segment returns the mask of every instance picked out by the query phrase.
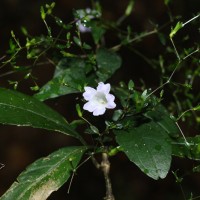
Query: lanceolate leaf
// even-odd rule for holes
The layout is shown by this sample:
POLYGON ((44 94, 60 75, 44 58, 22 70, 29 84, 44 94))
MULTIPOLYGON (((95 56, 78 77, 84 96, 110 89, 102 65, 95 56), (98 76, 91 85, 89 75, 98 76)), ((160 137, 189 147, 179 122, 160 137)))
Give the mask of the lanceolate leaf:
POLYGON ((16 182, 14 182, 7 192, 0 198, 0 200, 45 200, 52 192, 57 190, 68 180, 70 176, 76 168, 83 154, 86 149, 85 147, 67 147, 59 150, 55 152, 44 158, 38 160, 32 164, 23 172, 19 175, 16 182))
POLYGON ((15 125, 22 126, 28 126, 50 130, 61 132, 68 135, 79 138, 79 136, 77 132, 73 130, 66 120, 58 113, 43 103, 36 99, 32 97, 23 94, 16 91, 0 88, 0 123, 5 124, 15 125))

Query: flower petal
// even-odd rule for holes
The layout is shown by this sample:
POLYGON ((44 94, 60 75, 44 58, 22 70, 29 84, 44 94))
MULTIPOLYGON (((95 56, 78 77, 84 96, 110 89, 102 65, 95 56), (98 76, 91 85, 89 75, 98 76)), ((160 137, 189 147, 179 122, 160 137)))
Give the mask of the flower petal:
POLYGON ((107 101, 110 102, 112 101, 112 103, 115 99, 114 95, 110 94, 107 94, 106 97, 107 101))
POLYGON ((115 108, 116 106, 117 105, 113 102, 108 102, 106 106, 106 108, 111 109, 115 108))
POLYGON ((97 91, 100 92, 105 93, 103 94, 108 94, 110 91, 110 84, 109 83, 105 84, 102 82, 100 82, 97 87, 97 91))
POLYGON ((93 102, 89 101, 90 102, 85 103, 83 107, 83 109, 88 111, 91 112, 92 112, 96 109, 97 105, 96 106, 93 102))
POLYGON ((96 90, 94 88, 88 87, 84 87, 85 91, 83 94, 84 99, 87 101, 91 100, 96 93, 96 90))
POLYGON ((104 114, 106 110, 105 107, 101 106, 98 107, 94 110, 93 115, 96 116, 103 115, 104 114))

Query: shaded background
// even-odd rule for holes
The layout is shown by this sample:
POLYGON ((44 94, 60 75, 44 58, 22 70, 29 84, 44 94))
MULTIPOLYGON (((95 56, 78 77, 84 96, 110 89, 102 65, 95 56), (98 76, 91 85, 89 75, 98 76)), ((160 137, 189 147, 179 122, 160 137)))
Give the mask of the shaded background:
MULTIPOLYGON (((4 126, 0 126, 0 163, 4 163, 5 167, 0 170, 0 196, 6 191, 19 174, 26 166, 42 156, 46 156, 55 150, 61 147, 71 145, 78 144, 76 140, 66 137, 61 134, 42 130, 24 127, 4 126)), ((131 200, 135 199, 142 200, 146 199, 163 200, 181 200, 185 198, 181 190, 182 188, 187 198, 193 193, 194 197, 200 195, 200 174, 194 174, 185 177, 181 187, 175 182, 175 178, 170 171, 166 179, 155 181, 145 176, 138 168, 128 161, 124 155, 120 154, 116 157, 111 159, 112 164, 111 177, 113 184, 113 190, 117 200, 131 200)), ((40 18, 40 6, 53 1, 7 0, 1 0, 0 5, 0 59, 3 55, 8 46, 10 35, 12 29, 18 37, 23 40, 23 37, 20 32, 20 27, 23 26, 33 35, 41 34, 46 32, 44 25, 40 18)), ((82 199, 93 200, 91 199, 101 200, 105 194, 104 182, 102 173, 95 169, 90 161, 79 169, 74 178, 70 192, 71 193, 67 195, 68 183, 63 186, 59 191, 51 195, 50 200, 62 200, 66 199, 77 200, 82 199)), ((137 0, 135 7, 134 12, 125 22, 125 24, 130 24, 135 32, 146 31, 150 31, 152 27, 150 21, 152 21, 160 25, 169 20, 168 11, 161 0, 137 0)), ((119 80, 127 80, 132 79, 139 84, 141 78, 146 82, 148 87, 155 87, 159 84, 159 80, 156 80, 156 72, 138 56, 124 48, 120 51, 123 61, 123 65, 112 80, 112 83, 118 83, 119 80)), ((89 1, 77 0, 70 1, 64 0, 58 0, 56 3, 55 13, 66 22, 73 20, 72 9, 77 9, 90 7, 89 1)), ((200 0, 175 0, 170 7, 173 14, 183 16, 186 21, 192 17, 196 13, 200 11, 200 0)), ((104 18, 110 20, 117 20, 123 13, 128 1, 126 0, 102 0, 103 14, 104 18)), ((157 58, 162 49, 157 37, 151 36, 140 43, 136 44, 137 48, 150 58, 157 58)), ((76 117, 76 113, 73 107, 73 103, 67 96, 51 101, 46 102, 68 119, 76 117)), ((173 158, 172 170, 182 169, 180 172, 187 172, 196 164, 192 161, 173 158)), ((45 68, 39 69, 37 73, 41 84, 45 83, 52 76, 52 69, 50 65, 45 68)), ((31 93, 28 89, 30 83, 19 87, 22 92, 31 93)), ((108 46, 116 45, 116 41, 111 36, 107 41, 108 46)), ((7 78, 0 78, 0 85, 8 86, 7 78)), ((195 34, 193 39, 195 40, 200 35, 195 34)), ((9 77, 11 80, 17 78, 13 75, 9 77)), ((75 99, 77 96, 71 95, 71 99, 75 99)))

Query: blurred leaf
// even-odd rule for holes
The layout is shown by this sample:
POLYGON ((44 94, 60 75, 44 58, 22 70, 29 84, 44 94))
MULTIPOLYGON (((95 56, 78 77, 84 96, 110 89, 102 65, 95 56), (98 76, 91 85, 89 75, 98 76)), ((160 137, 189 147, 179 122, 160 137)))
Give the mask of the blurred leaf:
POLYGON ((131 79, 128 83, 128 89, 132 91, 134 90, 134 83, 131 79))
POLYGON ((76 44, 80 47, 82 46, 82 42, 81 41, 78 37, 74 36, 73 39, 76 44))
POLYGON ((182 22, 178 22, 174 28, 172 28, 172 29, 169 36, 171 37, 169 38, 173 38, 178 31, 182 28, 182 22))
POLYGON ((135 1, 136 0, 130 0, 125 12, 125 15, 128 16, 130 15, 134 7, 135 1))
POLYGON ((156 180, 159 178, 165 178, 170 168, 171 160, 171 146, 168 140, 168 135, 155 121, 150 121, 139 126, 125 130, 115 130, 116 139, 118 143, 122 148, 124 152, 130 160, 134 163, 147 175, 152 178, 156 180))
POLYGON ((171 1, 172 0, 164 0, 165 5, 168 5, 171 1))
POLYGON ((16 91, 0 88, 0 123, 21 126, 30 126, 35 128, 39 128, 56 131, 75 137, 79 137, 77 132, 75 132, 64 118, 58 113, 43 103, 32 97, 23 94, 16 91))
POLYGON ((70 176, 76 168, 83 154, 86 149, 85 147, 67 147, 59 150, 53 153, 46 157, 40 159, 31 164, 27 169, 18 176, 17 181, 13 183, 6 193, 0 198, 2 200, 28 200, 32 199, 37 200, 46 200, 51 193, 58 190, 69 178, 70 176))
POLYGON ((186 144, 186 140, 185 142, 184 138, 180 138, 171 140, 172 146, 172 153, 175 157, 176 156, 184 158, 185 157, 194 160, 200 160, 200 136, 198 135, 199 136, 191 137, 186 138, 188 144, 186 144))
POLYGON ((99 44, 100 40, 102 39, 104 34, 106 31, 102 26, 102 25, 95 21, 92 21, 88 24, 90 24, 92 36, 94 40, 95 44, 99 44))
POLYGON ((112 52, 107 49, 103 48, 99 48, 101 49, 98 49, 96 57, 97 63, 98 68, 97 75, 99 78, 99 80, 104 82, 105 81, 112 76, 117 69, 120 68, 122 60, 121 59, 116 53, 112 52))
POLYGON ((40 100, 43 101, 47 99, 58 97, 64 95, 73 93, 77 93, 81 91, 83 89, 84 85, 90 81, 90 77, 86 77, 86 74, 92 69, 90 65, 85 64, 84 60, 79 58, 65 58, 60 61, 56 67, 56 68, 53 79, 48 82, 40 89, 39 93, 35 94, 35 97, 40 100))
POLYGON ((46 16, 46 14, 44 10, 44 7, 42 5, 40 8, 40 12, 42 20, 45 20, 46 16))

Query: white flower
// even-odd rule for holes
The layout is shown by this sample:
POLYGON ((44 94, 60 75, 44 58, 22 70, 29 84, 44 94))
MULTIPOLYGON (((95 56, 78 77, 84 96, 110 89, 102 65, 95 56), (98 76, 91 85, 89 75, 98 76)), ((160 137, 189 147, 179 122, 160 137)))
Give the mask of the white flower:
POLYGON ((93 113, 94 116, 102 115, 105 113, 106 109, 112 109, 116 107, 116 105, 114 102, 115 98, 114 95, 110 94, 109 95, 110 89, 110 84, 105 84, 101 82, 98 85, 96 91, 94 88, 88 87, 84 87, 85 91, 83 94, 84 99, 89 102, 84 104, 83 109, 93 113))
POLYGON ((88 24, 91 20, 95 18, 99 18, 101 15, 97 10, 93 10, 89 8, 85 8, 87 9, 83 9, 77 10, 77 13, 79 17, 78 18, 76 24, 80 32, 83 33, 91 32, 91 28, 88 24))

